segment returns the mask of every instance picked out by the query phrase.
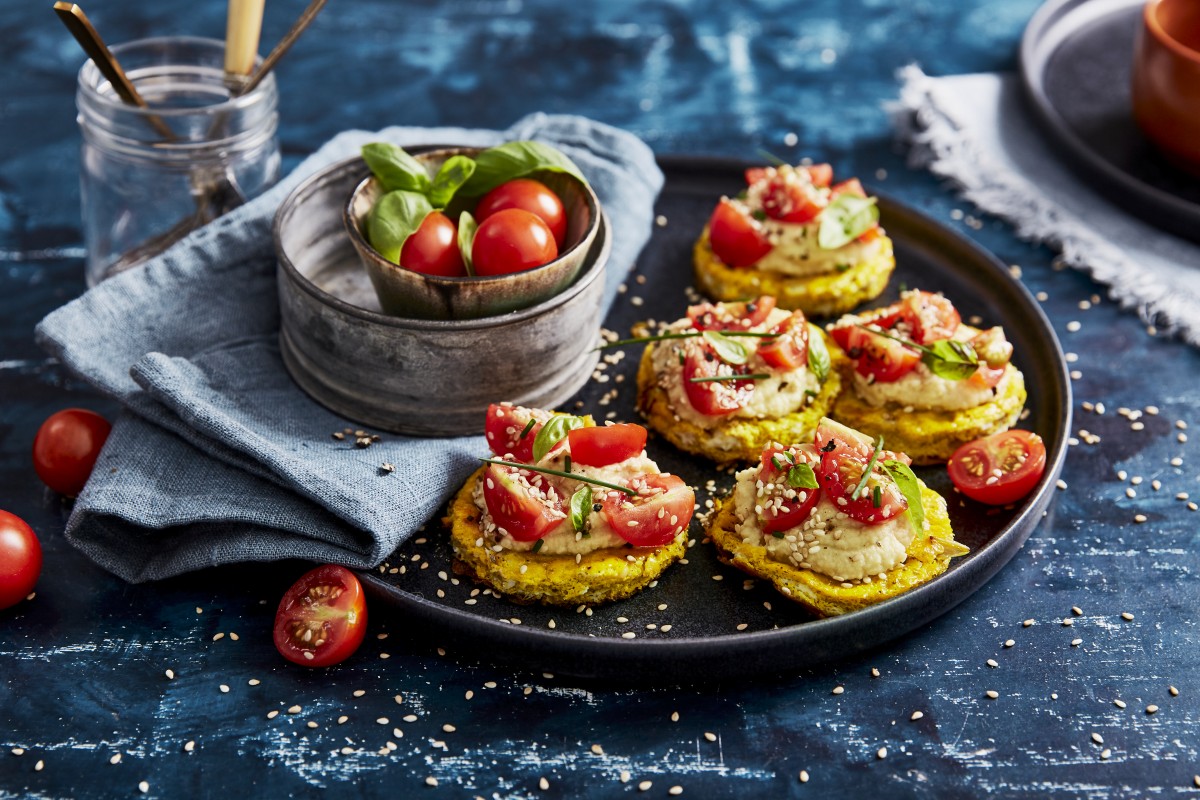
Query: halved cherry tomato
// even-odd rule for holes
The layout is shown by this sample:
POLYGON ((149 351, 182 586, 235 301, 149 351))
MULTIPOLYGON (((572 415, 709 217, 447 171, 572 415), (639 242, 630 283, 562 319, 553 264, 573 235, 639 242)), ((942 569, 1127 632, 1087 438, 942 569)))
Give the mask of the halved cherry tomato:
MULTIPOLYGON (((828 453, 840 448, 851 452, 864 459, 869 459, 874 451, 877 442, 865 434, 827 417, 822 417, 814 434, 814 446, 822 453, 828 453)), ((911 458, 906 454, 883 449, 880 453, 880 460, 897 460, 911 466, 911 458)))
POLYGON ((685 345, 687 353, 681 374, 686 395, 690 403, 699 413, 711 416, 721 416, 733 413, 744 406, 753 388, 753 382, 734 379, 693 381, 694 378, 709 378, 724 374, 736 374, 740 371, 744 374, 744 367, 731 367, 723 362, 706 342, 693 338, 685 345))
POLYGON ((848 194, 863 197, 867 197, 866 191, 858 178, 850 178, 831 187, 831 197, 835 197, 841 194, 848 194))
POLYGON ((1000 381, 1005 373, 1005 367, 995 368, 990 367, 985 363, 980 363, 978 368, 975 373, 968 378, 968 382, 973 385, 980 388, 994 388, 1000 381))
POLYGON ((635 546, 659 546, 669 543, 681 531, 686 529, 692 517, 695 499, 693 490, 679 477, 666 473, 641 475, 622 483, 638 493, 636 497, 609 489, 602 502, 602 512, 616 534, 635 546))
POLYGON ((829 187, 832 181, 833 174, 833 170, 831 165, 827 163, 817 163, 807 167, 810 178, 814 186, 821 187, 829 187))
POLYGON ((855 368, 858 373, 879 383, 896 382, 913 370, 921 360, 920 354, 896 341, 855 326, 834 329, 831 333, 855 363, 855 368))
POLYGON ((802 312, 796 311, 784 321, 774 327, 771 332, 777 335, 773 338, 761 338, 757 351, 758 355, 771 367, 784 370, 794 370, 807 365, 809 332, 807 322, 802 312))
POLYGON ((39 540, 30 526, 17 516, 6 511, 0 511, 0 610, 8 608, 18 603, 33 591, 41 570, 43 558, 39 540))
POLYGON ((360 582, 352 572, 338 565, 325 565, 306 573, 288 589, 281 600, 276 614, 273 634, 275 646, 282 656, 291 662, 310 667, 324 667, 343 661, 355 652, 363 640, 367 622, 366 600, 360 582))
POLYGON ((485 424, 485 437, 493 454, 499 457, 531 464, 533 457, 533 448, 536 437, 542 426, 550 417, 549 413, 540 409, 533 409, 507 404, 491 404, 488 408, 485 424))
POLYGON ((617 463, 636 456, 645 449, 647 438, 647 429, 641 425, 629 423, 620 423, 611 425, 580 428, 568 431, 567 437, 573 462, 586 466, 601 467, 617 463))
POLYGON ((987 366, 994 368, 1000 368, 1005 366, 1010 362, 1013 352, 1013 346, 1008 340, 1002 327, 996 326, 980 332, 969 341, 982 363, 986 362, 987 366))
POLYGON ((38 430, 33 446, 32 454, 35 471, 47 486, 58 493, 72 497, 77 496, 85 486, 101 450, 111 430, 111 424, 100 415, 85 409, 71 408, 57 412, 46 419, 38 430))
POLYGON ((417 231, 405 240, 400 256, 400 266, 424 274, 452 277, 463 277, 467 275, 457 240, 457 227, 444 213, 435 210, 427 214, 417 231))
POLYGON ((769 167, 764 175, 765 184, 761 193, 763 210, 768 217, 785 222, 797 224, 807 223, 817 217, 828 203, 824 194, 817 191, 814 185, 793 173, 780 171, 769 167))
POLYGON ((791 469, 800 464, 807 464, 816 472, 820 465, 820 457, 809 449, 795 446, 785 448, 773 444, 765 449, 761 455, 758 479, 761 486, 757 494, 757 506, 762 509, 759 516, 764 533, 772 533, 789 529, 802 523, 808 516, 820 497, 819 481, 816 489, 791 486, 788 479, 791 469))
POLYGON ((896 482, 877 461, 857 499, 853 495, 870 461, 856 452, 841 447, 836 449, 822 454, 818 478, 822 489, 841 511, 857 521, 867 524, 879 524, 905 512, 908 505, 896 482))
POLYGON ((764 295, 753 301, 743 302, 727 302, 716 305, 706 302, 688 307, 688 316, 696 330, 747 330, 764 322, 776 306, 776 298, 764 295))
POLYGON ((541 218, 531 212, 518 208, 510 208, 494 212, 479 224, 472 247, 472 264, 477 275, 486 276, 514 273, 541 266, 557 258, 558 251, 552 231, 541 218))
POLYGON ((484 195, 476 207, 474 214, 477 221, 481 222, 498 211, 510 208, 518 208, 533 213, 544 221, 553 235, 557 247, 561 249, 567 229, 567 224, 564 206, 561 199, 544 184, 536 180, 521 177, 502 184, 484 195))
POLYGON ((988 436, 961 446, 952 456, 947 466, 949 476, 957 489, 971 498, 989 505, 1004 505, 1015 502, 1026 496, 1036 485, 1044 473, 1046 464, 1046 448, 1040 436, 1029 431, 1013 429, 988 436))
POLYGON ((942 295, 924 291, 914 290, 903 295, 899 305, 900 313, 911 327, 911 336, 913 341, 923 345, 934 341, 951 339, 961 323, 960 314, 949 300, 942 295))
POLYGON ((548 534, 566 518, 561 499, 556 492, 548 492, 549 485, 539 473, 489 463, 484 474, 483 495, 488 512, 496 526, 518 541, 534 541, 548 534))
POLYGON ((711 246, 714 253, 722 262, 731 267, 742 267, 754 264, 772 250, 773 246, 767 239, 761 225, 757 221, 741 212, 727 200, 722 199, 715 208, 709 222, 709 233, 711 246))

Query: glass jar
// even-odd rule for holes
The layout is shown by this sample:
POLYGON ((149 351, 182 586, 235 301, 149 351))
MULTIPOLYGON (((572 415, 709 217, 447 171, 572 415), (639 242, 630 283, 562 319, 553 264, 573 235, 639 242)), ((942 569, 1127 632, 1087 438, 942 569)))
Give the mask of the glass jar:
POLYGON ((159 253, 191 231, 270 188, 279 178, 280 156, 277 135, 277 95, 274 77, 269 74, 252 92, 233 98, 224 80, 224 41, 189 37, 167 37, 135 41, 112 48, 112 52, 149 108, 125 104, 90 60, 79 71, 77 96, 78 120, 82 135, 81 162, 82 221, 87 254, 85 274, 90 287, 159 253))

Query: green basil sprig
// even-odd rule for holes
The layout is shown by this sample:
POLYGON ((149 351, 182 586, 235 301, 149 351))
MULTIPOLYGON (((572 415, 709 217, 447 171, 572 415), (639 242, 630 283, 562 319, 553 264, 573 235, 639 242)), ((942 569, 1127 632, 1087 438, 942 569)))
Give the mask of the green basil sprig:
POLYGON ((481 195, 508 181, 523 177, 537 171, 545 171, 567 173, 587 183, 578 167, 566 156, 549 145, 534 141, 513 141, 482 151, 476 158, 476 168, 473 175, 461 188, 461 193, 468 197, 481 195))
POLYGON ((593 494, 589 485, 583 485, 573 493, 569 504, 571 524, 574 530, 581 533, 586 532, 587 524, 593 503, 593 494))
POLYGON ((432 185, 424 165, 398 146, 388 143, 370 143, 362 147, 361 154, 368 167, 386 192, 402 190, 418 192, 428 196, 432 185))
POLYGON ((887 460, 882 462, 883 467, 896 483, 908 506, 907 512, 914 530, 919 533, 923 531, 924 523, 924 514, 919 481, 909 466, 898 460, 887 460))
POLYGON ((788 471, 787 478, 787 482, 790 487, 811 490, 819 487, 815 474, 811 466, 806 463, 800 463, 791 467, 788 471))
POLYGON ((808 353, 807 357, 809 370, 817 379, 820 383, 824 383, 827 378, 831 368, 831 357, 827 348, 821 329, 812 323, 807 323, 809 327, 808 346, 808 353))
POLYGON ((733 365, 743 365, 749 360, 750 352, 744 345, 716 330, 706 330, 702 332, 702 337, 709 343, 720 358, 727 363, 733 365))
POLYGON ((477 169, 477 163, 469 157, 462 155, 455 155, 446 160, 439 170, 432 183, 429 193, 429 199, 435 208, 444 208, 453 198, 455 194, 470 178, 477 169))
POLYGON ((366 221, 366 234, 373 248, 389 261, 399 263, 401 250, 407 238, 417 230, 425 218, 433 209, 427 197, 419 192, 407 190, 394 190, 383 196, 370 211, 366 221))
POLYGON ((460 213, 457 229, 457 243, 467 276, 475 276, 472 253, 474 239, 478 229, 478 225, 472 214, 466 211, 460 213))
POLYGON ((582 418, 567 414, 555 414, 541 428, 535 438, 533 448, 533 458, 535 462, 539 461, 557 444, 565 438, 570 430, 581 428, 585 426, 585 422, 582 418))
POLYGON ((977 371, 979 364, 979 357, 970 343, 954 340, 939 340, 928 346, 920 345, 909 340, 886 333, 878 329, 863 325, 858 325, 862 329, 874 334, 897 342, 921 353, 923 362, 932 373, 945 379, 957 381, 967 379, 977 371))
POLYGON ((851 194, 840 194, 822 211, 820 225, 818 231, 818 245, 823 249, 830 250, 840 248, 853 241, 878 222, 879 214, 876 198, 866 198, 851 194))

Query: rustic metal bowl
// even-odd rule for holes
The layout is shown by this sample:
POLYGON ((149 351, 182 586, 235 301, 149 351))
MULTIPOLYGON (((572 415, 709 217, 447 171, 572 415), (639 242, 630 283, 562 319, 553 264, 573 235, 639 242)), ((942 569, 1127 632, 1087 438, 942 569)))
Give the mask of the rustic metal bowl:
MULTIPOLYGON (((589 186, 571 175, 546 171, 531 175, 556 193, 563 202, 567 220, 567 231, 558 258, 539 267, 506 275, 479 277, 449 277, 429 275, 407 269, 386 259, 368 243, 365 233, 365 222, 371 209, 384 192, 374 176, 365 177, 354 189, 345 205, 345 225, 350 238, 374 286, 384 312, 397 316, 424 319, 470 319, 491 316, 531 306, 559 293, 577 277, 587 258, 600 226, 600 210, 597 197, 589 186)), ((438 149, 414 155, 426 166, 432 178, 445 160, 454 155, 476 156, 481 148, 438 149)))
POLYGON ((485 318, 465 320, 425 320, 385 315, 342 222, 345 199, 361 180, 363 162, 358 157, 330 166, 297 187, 281 205, 275 217, 274 232, 281 317, 280 346, 283 360, 294 381, 312 398, 343 417, 380 431, 429 436, 465 435, 482 432, 488 403, 506 401, 552 409, 567 400, 587 381, 598 359, 596 345, 611 236, 604 216, 598 214, 595 239, 582 255, 578 277, 564 291, 525 309, 485 318))

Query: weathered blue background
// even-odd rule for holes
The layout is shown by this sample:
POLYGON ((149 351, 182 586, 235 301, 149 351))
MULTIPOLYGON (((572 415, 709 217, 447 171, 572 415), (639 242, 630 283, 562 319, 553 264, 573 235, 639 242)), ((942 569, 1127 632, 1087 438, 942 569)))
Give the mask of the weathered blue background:
MULTIPOLYGON (((1053 271, 1049 252, 1020 244, 1000 223, 951 214, 960 205, 928 176, 905 169, 879 104, 896 96, 893 69, 916 60, 933 75, 1012 68, 1016 42, 1036 2, 1016 2, 583 2, 335 0, 280 68, 281 138, 289 166, 339 130, 401 124, 503 127, 528 111, 578 112, 633 130, 661 153, 809 155, 834 162, 971 235, 1023 274, 1074 355, 1076 403, 1104 401, 1104 417, 1076 408, 1076 425, 1102 437, 1099 444, 1074 447, 1054 512, 1009 566, 984 589, 928 629, 867 657, 775 679, 750 674, 736 685, 644 691, 604 689, 462 663, 406 636, 404 619, 377 612, 365 647, 353 661, 329 673, 290 669, 276 656, 268 635, 276 600, 304 564, 223 568, 151 586, 126 586, 75 554, 60 536, 68 509, 38 482, 27 457, 37 425, 54 409, 75 405, 113 410, 43 357, 31 340, 37 319, 83 290, 73 93, 80 52, 44 3, 0 0, 4 79, 0 90, 0 506, 23 517, 40 532, 47 559, 36 600, 0 614, 0 798, 134 795, 144 779, 153 797, 305 795, 324 789, 364 797, 608 797, 634 793, 643 779, 658 798, 677 784, 687 797, 913 797, 1042 796, 1103 798, 1195 795, 1200 721, 1197 615, 1197 522, 1177 492, 1200 496, 1195 443, 1179 441, 1175 420, 1200 423, 1200 355, 1156 336, 1107 300, 1079 306, 1103 290, 1076 273, 1053 271), (1160 407, 1139 432, 1116 409, 1160 407), (1145 478, 1129 499, 1118 471, 1145 478), (265 718, 297 703, 302 713, 265 718), (1082 608, 1071 629, 1057 623, 1082 608)), ((88 12, 109 42, 160 34, 223 35, 223 2, 109 3, 89 3, 88 12)), ((273 44, 304 5, 297 0, 269 3, 263 41, 273 44)))

